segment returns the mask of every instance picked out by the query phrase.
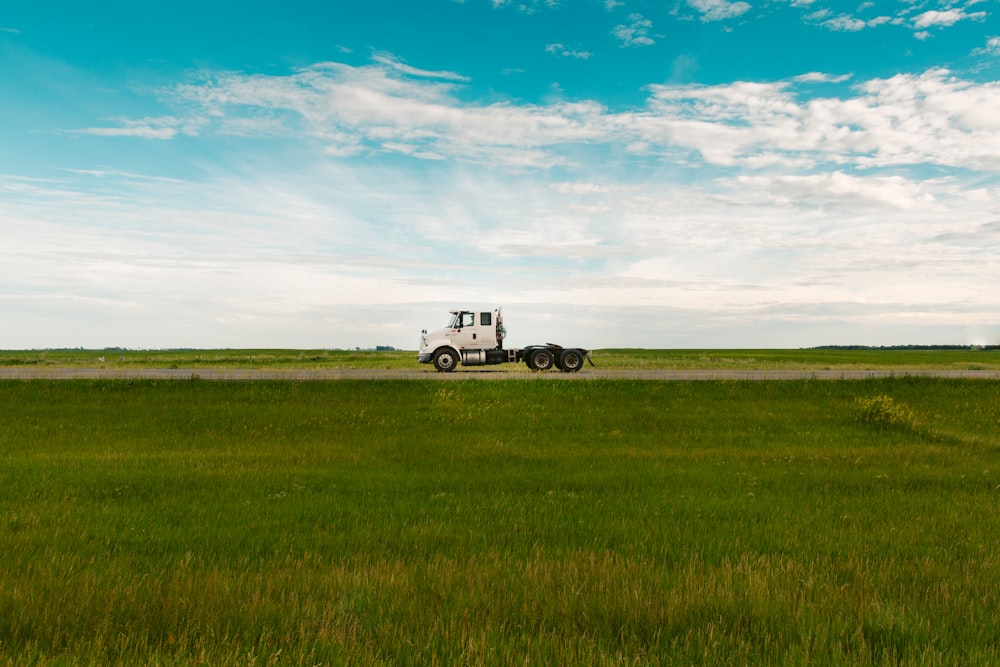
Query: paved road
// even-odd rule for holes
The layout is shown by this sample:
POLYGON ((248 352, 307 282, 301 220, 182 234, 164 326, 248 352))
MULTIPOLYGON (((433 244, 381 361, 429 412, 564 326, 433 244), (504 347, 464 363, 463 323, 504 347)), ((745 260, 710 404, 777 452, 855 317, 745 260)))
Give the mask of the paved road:
POLYGON ((226 381, 281 380, 298 381, 367 380, 434 380, 449 381, 472 380, 574 380, 617 379, 685 381, 736 380, 752 381, 813 379, 820 380, 853 380, 898 377, 922 377, 1000 380, 1000 370, 869 369, 815 370, 618 370, 588 368, 577 373, 533 372, 527 370, 463 369, 450 373, 439 373, 431 369, 404 370, 400 369, 250 369, 204 368, 171 369, 151 368, 83 368, 1 367, 0 380, 140 379, 176 380, 195 379, 226 381))

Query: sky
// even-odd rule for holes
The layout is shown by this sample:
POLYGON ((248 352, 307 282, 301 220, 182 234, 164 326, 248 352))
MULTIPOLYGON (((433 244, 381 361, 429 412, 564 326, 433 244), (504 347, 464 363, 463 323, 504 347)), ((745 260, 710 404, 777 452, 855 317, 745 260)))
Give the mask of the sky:
POLYGON ((417 348, 420 330, 443 326, 451 309, 502 306, 510 347, 549 342, 592 348, 794 348, 824 345, 1000 344, 1000 0, 843 2, 830 0, 466 0, 73 2, 41 0, 0 6, 0 349, 84 348, 417 348))

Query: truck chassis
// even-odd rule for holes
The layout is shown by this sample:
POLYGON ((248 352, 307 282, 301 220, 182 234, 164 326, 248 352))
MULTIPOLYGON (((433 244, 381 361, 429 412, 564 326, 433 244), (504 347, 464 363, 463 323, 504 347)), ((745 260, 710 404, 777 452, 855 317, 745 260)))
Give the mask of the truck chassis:
POLYGON ((555 344, 550 343, 543 345, 532 345, 525 348, 457 351, 451 347, 440 348, 430 355, 421 355, 419 359, 420 363, 432 363, 439 372, 451 372, 460 364, 466 366, 491 365, 506 363, 525 363, 531 370, 543 371, 555 368, 564 372, 578 372, 583 366, 585 361, 593 365, 589 350, 578 348, 565 348, 555 344))

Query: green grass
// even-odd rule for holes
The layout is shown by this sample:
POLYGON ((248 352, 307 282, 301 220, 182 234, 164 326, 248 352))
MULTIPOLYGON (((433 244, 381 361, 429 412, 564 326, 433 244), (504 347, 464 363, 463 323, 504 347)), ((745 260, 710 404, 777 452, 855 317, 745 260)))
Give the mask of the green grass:
MULTIPOLYGON (((839 350, 817 349, 759 350, 676 350, 608 349, 594 351, 593 360, 598 367, 609 369, 789 369, 798 370, 821 369, 915 369, 1000 370, 1000 349, 969 349, 935 350, 839 350)), ((80 367, 95 368, 257 368, 417 369, 416 351, 398 351, 286 350, 67 350, 0 351, 0 366, 80 367)))
POLYGON ((1000 349, 969 349, 928 350, 908 349, 857 349, 853 350, 819 349, 703 350, 671 350, 615 349, 601 350, 594 354, 600 366, 609 368, 688 369, 804 370, 823 369, 845 370, 852 369, 917 369, 1000 370, 1000 349))
POLYGON ((0 351, 0 366, 80 367, 93 368, 256 368, 264 369, 285 368, 330 368, 353 369, 389 368, 411 368, 416 366, 417 352, 360 350, 356 351, 334 350, 268 350, 264 349, 240 350, 74 350, 0 351))
POLYGON ((725 664, 997 664, 1000 656, 1000 382, 902 379, 847 382, 437 382, 219 383, 196 381, 7 381, 0 386, 0 664, 725 664))

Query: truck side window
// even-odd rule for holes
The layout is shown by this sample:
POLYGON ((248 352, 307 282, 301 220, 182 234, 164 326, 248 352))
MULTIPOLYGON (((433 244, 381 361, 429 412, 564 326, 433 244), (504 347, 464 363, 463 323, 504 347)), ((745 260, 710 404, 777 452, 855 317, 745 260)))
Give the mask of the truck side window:
POLYGON ((490 312, 482 312, 480 315, 480 326, 490 326, 492 318, 490 312))
POLYGON ((474 317, 474 313, 468 312, 464 312, 462 315, 462 320, 461 327, 469 326, 473 326, 475 321, 474 317))

